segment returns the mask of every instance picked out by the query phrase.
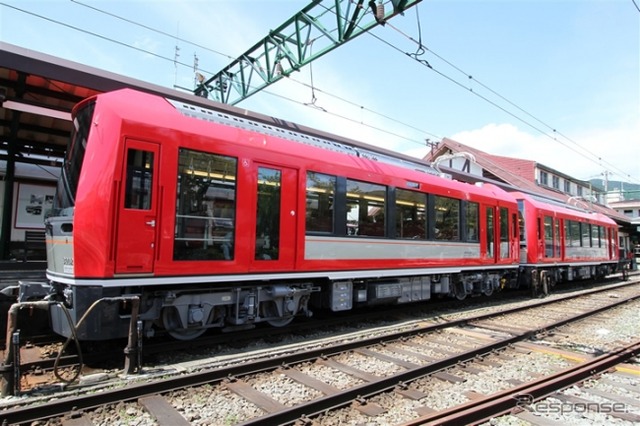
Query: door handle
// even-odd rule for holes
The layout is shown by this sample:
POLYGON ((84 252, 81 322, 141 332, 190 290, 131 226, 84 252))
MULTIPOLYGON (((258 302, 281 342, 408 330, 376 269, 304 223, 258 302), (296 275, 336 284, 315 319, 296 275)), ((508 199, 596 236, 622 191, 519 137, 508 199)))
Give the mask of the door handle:
POLYGON ((156 223, 155 219, 153 219, 144 223, 152 227, 155 227, 156 223))

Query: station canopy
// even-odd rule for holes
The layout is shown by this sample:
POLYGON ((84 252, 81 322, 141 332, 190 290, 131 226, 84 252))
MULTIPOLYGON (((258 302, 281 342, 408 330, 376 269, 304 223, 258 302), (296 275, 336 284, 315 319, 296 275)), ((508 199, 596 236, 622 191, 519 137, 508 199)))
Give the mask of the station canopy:
POLYGON ((32 170, 24 177, 37 178, 39 172, 52 178, 51 173, 58 174, 72 127, 71 110, 76 103, 88 97, 104 92, 125 88, 131 88, 217 109, 238 113, 239 109, 195 96, 191 93, 179 91, 127 77, 6 43, 0 41, 0 174, 4 174, 9 161, 15 164, 17 177, 21 177, 19 170, 32 170))

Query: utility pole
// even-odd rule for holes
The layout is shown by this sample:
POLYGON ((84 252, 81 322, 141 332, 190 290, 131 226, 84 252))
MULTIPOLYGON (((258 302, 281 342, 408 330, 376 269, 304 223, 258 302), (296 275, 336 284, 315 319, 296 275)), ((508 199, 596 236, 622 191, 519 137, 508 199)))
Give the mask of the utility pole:
POLYGON ((435 147, 436 148, 439 144, 439 142, 432 142, 431 139, 427 138, 428 139, 425 139, 426 146, 430 148, 430 152, 433 153, 435 147))
POLYGON ((604 188, 606 194, 608 191, 608 177, 610 172, 607 170, 605 170, 602 174, 604 177, 604 188))

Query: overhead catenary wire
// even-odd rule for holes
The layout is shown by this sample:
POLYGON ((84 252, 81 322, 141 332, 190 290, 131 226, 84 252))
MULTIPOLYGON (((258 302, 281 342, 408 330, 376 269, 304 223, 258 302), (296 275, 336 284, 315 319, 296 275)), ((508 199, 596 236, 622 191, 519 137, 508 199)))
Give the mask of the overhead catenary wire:
POLYGON ((219 55, 231 60, 237 59, 224 53, 203 45, 180 37, 138 22, 115 14, 77 0, 69 0, 76 4, 93 10, 100 13, 139 27, 173 39, 177 41, 182 42, 219 55))
POLYGON ((0 5, 11 8, 15 10, 47 21, 77 31, 81 32, 124 47, 138 51, 138 52, 147 54, 173 63, 175 62, 183 66, 191 68, 193 64, 187 64, 176 60, 176 58, 170 58, 148 50, 111 38, 95 32, 91 31, 44 16, 18 7, 1 2, 0 5))
MULTIPOLYGON (((385 119, 416 131, 438 139, 442 139, 442 136, 435 134, 402 121, 385 114, 376 111, 352 101, 314 86, 314 91, 323 94, 360 109, 360 110, 369 112, 375 115, 385 119)), ((310 84, 298 80, 289 76, 288 80, 300 85, 311 88, 310 84)), ((423 142, 417 142, 422 146, 423 142)), ((365 124, 360 122, 358 123, 365 124)))
MULTIPOLYGON (((577 153, 586 159, 600 166, 606 165, 613 170, 617 170, 619 175, 640 182, 625 171, 620 169, 614 164, 604 160, 598 155, 581 146, 577 142, 560 132, 554 127, 548 124, 473 77, 471 74, 467 73, 430 49, 398 29, 391 24, 387 23, 387 27, 392 28, 411 41, 417 44, 419 53, 409 53, 376 35, 370 32, 368 34, 384 44, 412 59, 439 75, 476 96, 495 107, 554 141, 577 153), (556 137, 543 130, 538 126, 533 124, 479 93, 471 87, 460 82, 441 71, 436 69, 425 59, 418 58, 425 52, 430 53, 464 75, 468 80, 472 80, 491 93, 509 104, 549 129, 555 134, 565 139, 577 147, 581 152, 565 143, 561 141, 556 137)), ((418 14, 418 10, 416 5, 416 14, 418 14)), ((418 28, 420 32, 419 20, 418 22, 418 28)))
MULTIPOLYGON (((170 57, 161 55, 150 51, 88 30, 50 18, 46 17, 42 15, 0 2, 0 5, 7 6, 18 11, 79 32, 125 47, 135 50, 139 52, 149 54, 157 58, 191 69, 193 65, 178 61, 176 56, 170 57)), ((279 94, 263 89, 263 93, 319 111, 325 112, 329 115, 370 128, 381 133, 400 138, 408 142, 416 144, 417 146, 424 147, 424 141, 418 140, 353 119, 346 116, 328 111, 324 108, 319 108, 315 104, 303 103, 279 94)), ((399 124, 404 125, 427 135, 440 139, 441 137, 427 131, 406 124, 388 117, 383 114, 374 112, 373 110, 359 106, 363 110, 370 111, 379 116, 384 117, 399 124)), ((133 23, 133 21, 108 12, 103 11, 94 7, 89 7, 92 9, 124 21, 124 22, 133 23)), ((176 38, 173 35, 154 29, 145 25, 140 24, 140 26, 171 38, 176 38)), ((354 105, 356 104, 322 90, 315 88, 315 90, 329 95, 344 102, 354 105)), ((211 49, 207 49, 228 58, 232 58, 231 56, 211 49)), ((198 46, 198 45, 180 37, 180 40, 198 46)), ((213 73, 204 69, 200 69, 200 71, 211 74, 213 73)), ((72 0, 72 2, 83 5, 82 3, 72 0)))
MULTIPOLYGON (((633 177, 625 171, 620 169, 614 164, 604 160, 598 155, 581 146, 577 143, 557 130, 555 127, 551 126, 546 123, 478 80, 473 78, 471 74, 467 73, 430 49, 421 42, 421 26, 419 18, 418 5, 416 5, 415 9, 417 17, 417 26, 419 34, 419 40, 418 41, 399 30, 391 24, 386 21, 385 26, 393 29, 417 45, 417 50, 413 53, 409 53, 369 31, 367 34, 375 39, 419 63, 444 78, 528 126, 554 141, 577 153, 577 154, 603 168, 606 164, 611 170, 617 170, 619 175, 634 181, 640 182, 640 180, 633 177), (566 139, 577 147, 581 152, 558 139, 534 124, 521 117, 476 91, 443 72, 434 68, 427 60, 420 57, 427 52, 431 54, 464 75, 468 80, 472 80, 491 93, 509 104, 549 129, 555 134, 566 139)), ((334 12, 322 5, 327 11, 334 12)))
MULTIPOLYGON (((574 145, 585 153, 576 152, 591 161, 597 160, 603 164, 608 164, 611 168, 616 169, 624 175, 628 175, 623 171, 617 168, 617 166, 604 160, 596 154, 584 148, 577 142, 560 132, 555 128, 518 105, 461 69, 432 50, 422 44, 420 35, 418 41, 392 25, 388 23, 388 26, 418 45, 418 52, 428 52, 430 53, 468 78, 469 81, 473 81, 480 86, 534 120, 551 131, 574 145), (585 155, 591 155, 594 158, 590 158, 585 155)), ((497 107, 503 111, 555 141, 570 149, 576 151, 556 138, 557 137, 551 135, 503 108, 479 94, 471 88, 445 75, 431 66, 428 61, 417 58, 424 53, 416 54, 403 53, 419 62, 458 85, 459 85, 486 101, 497 107)), ((418 31, 420 32, 420 26, 418 17, 418 31)))
MULTIPOLYGON (((613 169, 618 170, 623 176, 631 178, 629 174, 619 169, 614 165, 582 147, 577 143, 542 121, 473 77, 422 44, 421 36, 419 42, 404 34, 417 45, 416 53, 410 54, 377 36, 369 32, 369 34, 387 45, 420 63, 454 84, 470 92, 481 99, 551 139, 574 151, 588 160, 595 162, 600 166, 607 164, 613 169), (580 152, 564 143, 539 127, 510 111, 506 107, 502 106, 443 72, 432 67, 430 63, 423 58, 419 57, 427 52, 463 74, 478 85, 551 130, 554 134, 566 139, 588 154, 580 152)), ((176 61, 176 57, 170 58, 142 48, 87 30, 3 3, 0 4, 65 27, 150 55, 191 69, 193 65, 176 61)), ((171 38, 187 43, 223 56, 227 58, 234 59, 231 56, 176 36, 143 24, 85 4, 76 0, 70 0, 74 3, 94 10, 98 12, 171 38)), ((332 113, 331 115, 381 131, 388 134, 398 135, 338 114, 332 113)), ((415 140, 400 136, 404 139, 423 146, 424 142, 415 140)), ((416 130, 417 128, 397 120, 393 120, 397 123, 416 130)), ((301 103, 284 96, 276 95, 281 98, 296 103, 301 103)), ((418 26, 421 33, 418 11, 416 6, 416 13, 418 17, 418 26)), ((438 138, 440 137, 418 129, 420 131, 438 138)), ((343 98, 331 95, 337 99, 345 102, 343 98)), ((264 90, 265 93, 276 96, 274 93, 264 90)), ((203 72, 213 74, 208 70, 200 69, 203 72)), ((373 113, 388 119, 384 114, 373 113)), ((387 26, 399 31, 387 22, 387 26)), ((315 85, 314 90, 320 91, 315 85)), ((336 13, 328 8, 329 12, 336 13)), ((353 105, 354 103, 346 101, 353 105)))

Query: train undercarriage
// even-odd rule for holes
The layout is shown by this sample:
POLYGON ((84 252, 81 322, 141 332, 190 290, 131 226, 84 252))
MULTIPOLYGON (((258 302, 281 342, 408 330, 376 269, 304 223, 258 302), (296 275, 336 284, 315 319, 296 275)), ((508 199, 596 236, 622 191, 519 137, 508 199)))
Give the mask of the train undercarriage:
POLYGON ((519 276, 519 287, 526 288, 530 288, 533 297, 538 297, 548 295, 557 284, 565 282, 570 282, 582 280, 601 279, 616 272, 618 268, 616 264, 608 264, 579 265, 573 266, 569 265, 557 266, 552 265, 522 266, 519 276))
POLYGON ((212 328, 232 330, 253 327, 262 321, 276 327, 286 326, 297 316, 312 316, 314 309, 324 309, 335 312, 368 306, 400 304, 426 301, 434 297, 451 297, 461 300, 469 296, 491 296, 494 292, 517 285, 517 269, 499 269, 494 271, 483 271, 402 277, 330 280, 326 279, 295 281, 248 283, 232 287, 210 287, 203 291, 202 285, 189 287, 147 287, 131 286, 120 288, 93 286, 71 286, 54 283, 49 299, 61 302, 51 305, 51 321, 54 332, 68 337, 74 333, 79 340, 102 340, 126 337, 130 329, 133 315, 141 322, 143 335, 150 337, 162 329, 178 340, 193 340, 212 328), (132 313, 131 297, 139 298, 139 306, 136 313, 132 313))

